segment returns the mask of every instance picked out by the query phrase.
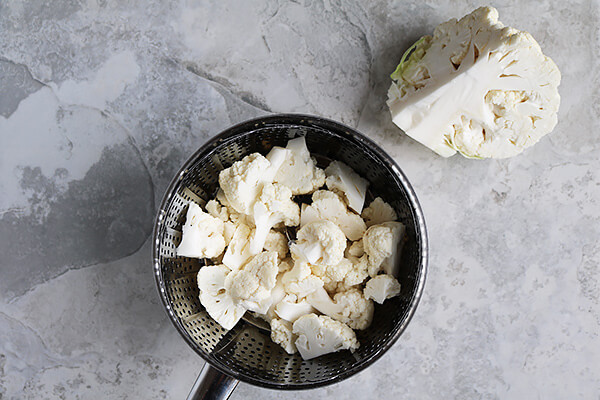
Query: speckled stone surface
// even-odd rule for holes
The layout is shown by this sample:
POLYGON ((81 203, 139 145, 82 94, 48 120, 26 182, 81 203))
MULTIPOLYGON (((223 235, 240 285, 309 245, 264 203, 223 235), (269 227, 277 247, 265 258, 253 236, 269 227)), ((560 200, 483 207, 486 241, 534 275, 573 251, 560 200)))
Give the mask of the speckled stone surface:
POLYGON ((149 242, 156 206, 178 165, 209 138, 233 123, 272 112, 304 112, 328 117, 358 128, 385 148, 406 172, 421 200, 430 231, 431 261, 424 297, 410 326, 394 347, 372 367, 342 383, 312 391, 281 392, 240 384, 231 398, 294 399, 332 398, 475 399, 597 399, 600 391, 600 135, 599 2, 595 1, 496 1, 502 22, 531 32, 562 71, 560 122, 552 133, 519 157, 497 161, 472 161, 456 156, 445 160, 400 133, 392 124, 385 105, 388 77, 404 50, 416 39, 450 17, 460 17, 479 5, 471 1, 418 1, 194 2, 88 0, 32 1, 9 0, 0 2, 0 301, 0 399, 183 399, 204 362, 185 345, 168 320, 154 288, 149 242))

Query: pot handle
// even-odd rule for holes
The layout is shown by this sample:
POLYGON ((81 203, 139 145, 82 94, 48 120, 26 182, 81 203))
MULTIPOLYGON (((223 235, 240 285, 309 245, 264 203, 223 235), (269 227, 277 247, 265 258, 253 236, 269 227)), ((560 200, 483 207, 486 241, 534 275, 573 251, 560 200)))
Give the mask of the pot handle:
POLYGON ((214 368, 208 363, 206 363, 201 371, 188 395, 187 400, 224 400, 228 399, 239 382, 239 381, 224 374, 214 368))

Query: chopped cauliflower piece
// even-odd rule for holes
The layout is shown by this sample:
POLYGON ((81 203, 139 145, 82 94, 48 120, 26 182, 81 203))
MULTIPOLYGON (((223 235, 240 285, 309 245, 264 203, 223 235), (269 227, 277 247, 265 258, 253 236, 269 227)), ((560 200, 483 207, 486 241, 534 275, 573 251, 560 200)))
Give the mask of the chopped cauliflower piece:
POLYGON ((351 244, 346 250, 349 256, 356 257, 362 257, 364 254, 364 247, 363 242, 361 237, 361 240, 356 241, 351 244))
POLYGON ((306 300, 297 301, 297 296, 291 294, 285 296, 275 307, 275 313, 282 319, 293 323, 300 317, 307 314, 317 312, 306 300))
POLYGON ((286 272, 292 269, 294 265, 294 260, 288 257, 280 261, 279 266, 279 272, 282 273, 286 272))
POLYGON ((316 166, 316 162, 311 157, 306 145, 305 137, 299 137, 288 141, 286 148, 289 152, 285 160, 278 170, 273 181, 289 187, 294 195, 311 193, 323 186, 325 182, 325 172, 316 166))
POLYGON ((393 122, 411 137, 444 157, 449 157, 458 152, 469 158, 505 158, 519 154, 553 129, 556 124, 560 98, 558 91, 561 75, 555 63, 543 54, 539 45, 529 33, 505 26, 499 21, 497 10, 491 7, 481 7, 457 21, 452 19, 439 25, 432 36, 425 36, 415 43, 403 56, 396 70, 391 76, 393 82, 388 92, 388 102, 393 122))
POLYGON ((293 325, 293 333, 298 335, 295 344, 303 359, 308 360, 317 357, 321 355, 346 349, 353 351, 357 349, 359 345, 353 330, 343 323, 334 320, 326 316, 318 316, 315 314, 308 314, 295 321, 293 325))
POLYGON ((326 181, 327 188, 332 191, 339 193, 347 203, 350 208, 360 214, 364 204, 368 185, 368 181, 360 176, 351 168, 345 164, 339 161, 334 161, 329 164, 325 171, 327 176, 326 181))
POLYGON ((221 205, 218 200, 214 199, 208 201, 205 206, 207 213, 216 218, 218 218, 224 222, 229 221, 229 212, 226 206, 221 205))
POLYGON ((200 268, 197 277, 197 282, 200 293, 199 297, 201 303, 212 318, 225 329, 229 330, 233 328, 245 313, 246 308, 236 302, 226 288, 225 282, 232 270, 223 265, 217 265, 215 266, 207 266, 200 268))
POLYGON ((369 276, 369 272, 368 274, 370 264, 368 255, 365 254, 359 258, 350 256, 348 259, 352 262, 352 266, 351 270, 347 273, 344 279, 344 284, 347 286, 354 286, 363 283, 369 276))
POLYGON ((287 292, 291 294, 295 294, 300 299, 305 297, 314 291, 323 286, 323 281, 319 278, 311 273, 311 269, 308 263, 300 261, 296 261, 292 269, 283 275, 282 281, 287 292))
POLYGON ((366 229, 366 224, 360 216, 348 210, 346 205, 342 199, 335 193, 331 191, 320 190, 313 193, 312 200, 312 204, 302 208, 300 223, 301 227, 311 222, 319 220, 328 220, 336 224, 344 233, 349 240, 357 240, 361 238, 366 229))
POLYGON ((342 260, 346 246, 346 237, 339 227, 330 221, 325 220, 312 222, 299 229, 297 233, 297 241, 290 246, 290 251, 295 259, 309 262, 311 264, 336 265, 342 260))
POLYGON ((300 216, 300 208, 295 202, 291 200, 292 194, 289 188, 278 184, 269 184, 264 185, 260 195, 254 205, 253 210, 254 223, 256 227, 255 233, 250 244, 250 251, 256 253, 263 249, 266 240, 269 232, 277 224, 282 223, 287 226, 295 226, 299 224, 300 216))
POLYGON ((230 242, 229 243, 223 259, 223 264, 233 270, 237 270, 253 255, 250 249, 250 241, 253 234, 252 229, 244 224, 237 225, 237 227, 230 242))
POLYGON ((224 228, 223 221, 208 214, 202 211, 201 207, 195 203, 190 202, 186 216, 186 221, 182 228, 182 240, 177 249, 177 255, 186 257, 201 258, 214 258, 222 254, 226 244, 223 235, 224 228))
POLYGON ((374 311, 374 306, 372 301, 366 298, 360 290, 356 289, 349 289, 348 291, 336 293, 332 300, 326 290, 321 288, 307 296, 308 303, 322 313, 336 320, 344 323, 354 329, 365 329, 371 324, 374 311))
POLYGON ((292 324, 291 322, 275 318, 270 321, 271 331, 271 340, 275 343, 279 344, 288 354, 293 354, 298 351, 294 342, 296 341, 297 337, 292 330, 292 324))
POLYGON ((273 251, 277 252, 279 259, 283 260, 287 257, 288 251, 288 241, 285 235, 280 232, 275 231, 271 230, 268 234, 265 241, 264 245, 264 249, 269 251, 273 251))
POLYGON ((372 299, 381 305, 385 300, 399 295, 401 288, 400 284, 393 275, 383 274, 382 275, 378 275, 367 282, 364 291, 364 296, 368 299, 372 299))
POLYGON ((353 268, 352 261, 344 257, 338 264, 334 265, 324 265, 318 264, 310 265, 312 273, 317 276, 326 284, 333 282, 340 282, 344 280, 346 276, 353 268))
POLYGON ((363 243, 365 251, 369 258, 369 264, 371 264, 369 271, 369 275, 374 276, 382 269, 388 274, 396 276, 399 266, 399 258, 405 234, 405 226, 399 222, 386 222, 381 224, 371 226, 365 233, 363 237, 363 243))
POLYGON ((233 209, 239 213, 248 215, 252 215, 254 204, 260 194, 265 175, 271 165, 268 159, 258 153, 253 153, 236 162, 230 167, 219 172, 219 183, 224 195, 233 209))
POLYGON ((393 208, 387 203, 380 198, 382 197, 377 197, 372 201, 368 207, 364 209, 361 215, 366 223, 367 227, 374 225, 397 220, 397 215, 393 208))
POLYGON ((266 156, 270 163, 268 170, 264 174, 263 180, 269 182, 273 182, 278 171, 285 161, 291 157, 291 150, 283 148, 278 146, 274 146, 266 156))
POLYGON ((262 252, 251 259, 241 268, 229 274, 225 281, 225 288, 232 298, 247 309, 258 313, 265 314, 271 305, 271 293, 276 284, 276 279, 278 272, 277 254, 274 252, 262 252))

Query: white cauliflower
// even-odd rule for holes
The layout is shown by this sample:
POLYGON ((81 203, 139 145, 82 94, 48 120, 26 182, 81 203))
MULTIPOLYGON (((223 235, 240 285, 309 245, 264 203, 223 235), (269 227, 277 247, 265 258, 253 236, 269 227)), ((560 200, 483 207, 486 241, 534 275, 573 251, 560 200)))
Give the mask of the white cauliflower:
POLYGON ((364 254, 364 247, 363 243, 362 238, 359 240, 354 242, 347 248, 346 252, 348 256, 355 257, 362 257, 364 254))
POLYGON ((239 269, 248 259, 254 255, 250 249, 250 241, 254 234, 251 228, 244 224, 239 224, 236 229, 226 249, 222 262, 228 267, 233 270, 239 269))
POLYGON ((275 318, 270 321, 271 331, 271 339, 274 343, 278 344, 289 354, 293 354, 298 351, 294 342, 296 341, 297 337, 293 332, 292 324, 291 322, 275 318))
POLYGON ((288 294, 277 304, 275 306, 274 310, 278 317, 289 322, 293 323, 300 317, 307 314, 317 312, 305 299, 298 301, 297 295, 288 294))
POLYGON ((365 222, 367 227, 374 225, 397 220, 397 216, 395 210, 387 203, 380 198, 382 197, 377 197, 371 202, 369 206, 364 209, 361 215, 365 222))
POLYGON ((177 249, 177 255, 186 257, 201 258, 214 258, 222 254, 226 244, 223 236, 224 230, 224 225, 222 220, 213 217, 207 213, 203 212, 198 204, 190 202, 186 216, 186 221, 182 228, 182 239, 177 249))
POLYGON ((284 273, 282 280, 286 292, 297 296, 297 298, 301 299, 324 285, 323 281, 318 277, 312 274, 311 268, 308 263, 300 261, 296 261, 293 268, 289 271, 284 273))
POLYGON ((367 180, 361 177, 351 168, 345 164, 339 161, 334 161, 329 164, 325 171, 326 175, 326 184, 328 189, 340 194, 350 208, 360 214, 364 204, 367 188, 369 184, 367 180))
POLYGON ((325 182, 325 175, 324 171, 316 166, 316 162, 311 157, 306 145, 305 137, 299 137, 288 141, 286 149, 290 151, 287 155, 285 160, 276 173, 273 181, 289 187, 294 195, 311 193, 323 186, 325 182))
POLYGON ((272 230, 268 233, 264 245, 264 249, 270 251, 276 251, 280 260, 286 259, 289 249, 288 248, 288 241, 286 237, 283 233, 272 230))
POLYGON ((388 274, 396 276, 398 271, 401 251, 405 235, 405 226, 399 222, 386 222, 381 224, 371 226, 365 233, 363 237, 363 243, 365 252, 368 256, 369 268, 369 275, 373 277, 382 269, 388 274))
POLYGON ((394 276, 386 274, 378 275, 367 282, 364 291, 365 298, 372 299, 378 303, 381 304, 387 299, 397 296, 401 290, 401 286, 394 276))
POLYGON ((350 240, 357 240, 361 238, 366 229, 366 224, 360 216, 348 210, 346 205, 342 199, 334 192, 325 190, 319 190, 313 193, 311 205, 303 205, 301 212, 300 225, 301 227, 311 222, 319 220, 329 220, 338 226, 350 240))
POLYGON ((229 292, 226 287, 225 282, 231 271, 229 268, 223 265, 217 265, 215 266, 207 266, 200 268, 197 277, 197 282, 200 293, 199 298, 201 303, 212 318, 225 329, 229 330, 233 328, 246 312, 246 308, 236 302, 229 292))
POLYGON ((293 258, 297 260, 307 261, 311 264, 332 265, 336 265, 342 260, 346 246, 346 237, 339 227, 330 221, 323 220, 312 222, 299 229, 297 233, 297 241, 289 247, 293 258))
POLYGON ((374 306, 372 301, 366 298, 360 290, 355 288, 342 292, 336 293, 332 300, 326 290, 321 288, 307 296, 308 303, 322 313, 336 320, 344 323, 354 329, 365 329, 371 324, 374 311, 374 306))
POLYGON ((351 270, 347 273, 344 279, 344 284, 349 287, 358 285, 364 282, 369 276, 369 270, 370 264, 368 255, 364 253, 364 255, 360 257, 355 257, 351 256, 347 258, 352 262, 352 266, 351 270))
POLYGON ((459 21, 452 19, 439 25, 432 36, 425 36, 415 43, 404 55, 392 77, 393 81, 388 93, 388 103, 394 123, 410 136, 442 156, 447 157, 459 152, 468 158, 506 158, 520 153, 553 129, 557 122, 557 115, 560 99, 557 89, 561 78, 559 70, 552 60, 543 54, 539 45, 529 33, 506 27, 499 21, 497 9, 482 6, 459 21))
POLYGON ((216 218, 218 218, 224 222, 229 221, 229 212, 226 206, 223 206, 217 199, 213 199, 208 201, 205 206, 207 213, 216 218))
POLYGON ((317 357, 321 355, 346 349, 353 351, 360 347, 354 331, 346 325, 340 322, 334 320, 326 316, 318 316, 315 314, 309 314, 299 318, 294 323, 292 332, 298 336, 295 342, 295 344, 303 359, 308 360, 317 357))
POLYGON ((289 188, 276 183, 274 184, 269 183, 264 185, 253 207, 253 216, 256 229, 250 244, 250 251, 256 253, 262 250, 270 230, 277 224, 282 223, 287 226, 295 226, 299 225, 300 219, 300 208, 295 202, 291 200, 292 194, 289 188))
POLYGON ((266 174, 271 164, 268 159, 258 153, 253 153, 236 162, 230 167, 219 172, 219 183, 224 195, 231 206, 236 212, 248 215, 252 215, 253 211, 253 206, 261 192, 266 174))
POLYGON ((324 265, 318 264, 310 265, 311 270, 313 275, 317 276, 323 281, 326 286, 334 282, 342 282, 350 271, 353 269, 353 263, 348 258, 343 258, 338 264, 334 265, 324 265))
POLYGON ((241 268, 230 273, 225 280, 225 289, 234 300, 248 310, 263 314, 267 313, 268 310, 271 305, 271 293, 276 284, 276 279, 278 272, 278 265, 277 254, 274 252, 262 252, 251 259, 241 268))

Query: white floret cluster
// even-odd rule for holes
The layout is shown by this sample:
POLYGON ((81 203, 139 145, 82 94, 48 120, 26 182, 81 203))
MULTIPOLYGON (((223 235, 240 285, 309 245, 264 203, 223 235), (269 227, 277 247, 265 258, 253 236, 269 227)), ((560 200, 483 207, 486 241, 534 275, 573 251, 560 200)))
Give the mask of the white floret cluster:
POLYGON ((258 153, 250 154, 219 173, 219 194, 205 205, 205 211, 195 203, 189 203, 177 256, 210 259, 213 265, 202 267, 197 276, 201 302, 211 317, 225 329, 232 329, 246 312, 252 312, 270 323, 271 339, 290 354, 298 352, 305 360, 341 350, 355 351, 359 346, 354 329, 363 330, 370 326, 374 311, 374 301, 380 304, 400 293, 400 285, 396 279, 405 231, 393 208, 378 196, 364 209, 368 182, 344 163, 333 160, 325 170, 319 168, 307 149, 304 136, 288 141, 286 148, 275 147, 265 156, 258 153), (299 202, 310 194, 313 200, 309 204, 299 202))

